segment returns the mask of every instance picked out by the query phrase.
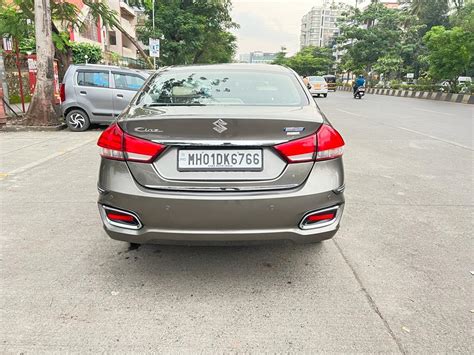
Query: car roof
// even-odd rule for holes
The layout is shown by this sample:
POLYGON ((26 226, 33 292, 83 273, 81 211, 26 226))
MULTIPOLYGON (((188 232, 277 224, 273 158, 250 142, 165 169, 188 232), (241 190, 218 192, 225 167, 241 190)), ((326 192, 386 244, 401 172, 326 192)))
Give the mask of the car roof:
POLYGON ((72 67, 83 69, 100 69, 105 70, 103 69, 110 70, 114 70, 112 69, 119 70, 133 72, 138 72, 142 73, 147 72, 143 69, 137 69, 125 67, 111 65, 97 64, 73 64, 72 67))

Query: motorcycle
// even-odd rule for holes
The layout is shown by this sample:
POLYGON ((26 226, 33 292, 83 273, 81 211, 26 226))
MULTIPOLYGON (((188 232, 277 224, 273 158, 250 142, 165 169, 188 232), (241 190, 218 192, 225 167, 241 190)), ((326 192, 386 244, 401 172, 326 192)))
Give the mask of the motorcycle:
POLYGON ((354 95, 354 99, 358 99, 357 98, 361 99, 365 94, 365 87, 363 86, 359 86, 355 91, 353 97, 354 95))

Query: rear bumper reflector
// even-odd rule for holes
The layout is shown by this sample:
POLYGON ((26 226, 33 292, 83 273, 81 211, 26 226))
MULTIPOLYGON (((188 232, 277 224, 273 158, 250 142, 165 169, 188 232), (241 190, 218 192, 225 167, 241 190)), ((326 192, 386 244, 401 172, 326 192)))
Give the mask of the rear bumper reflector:
POLYGON ((101 215, 103 220, 111 225, 122 228, 129 229, 137 230, 142 228, 142 224, 137 215, 129 211, 122 210, 114 208, 108 206, 100 205, 99 207, 101 215))
POLYGON ((312 229, 324 227, 330 225, 336 221, 340 213, 340 209, 339 206, 332 206, 334 207, 327 208, 320 210, 310 212, 305 215, 299 224, 299 228, 304 229, 312 229))

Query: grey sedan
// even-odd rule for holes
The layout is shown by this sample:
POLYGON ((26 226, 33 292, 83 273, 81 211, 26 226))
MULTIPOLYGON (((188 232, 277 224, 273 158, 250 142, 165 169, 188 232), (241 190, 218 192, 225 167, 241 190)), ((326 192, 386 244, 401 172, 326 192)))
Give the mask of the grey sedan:
POLYGON ((100 215, 106 232, 113 239, 135 243, 210 244, 244 243, 270 241, 317 242, 333 237, 338 229, 344 208, 343 138, 321 112, 297 74, 288 68, 271 65, 221 64, 163 68, 151 76, 118 119, 103 132, 98 141, 102 157, 98 183, 100 215))

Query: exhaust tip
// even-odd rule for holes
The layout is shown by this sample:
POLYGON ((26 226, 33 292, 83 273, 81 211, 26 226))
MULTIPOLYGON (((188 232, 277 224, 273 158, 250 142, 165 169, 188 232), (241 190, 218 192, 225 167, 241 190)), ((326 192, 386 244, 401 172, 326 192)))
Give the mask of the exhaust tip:
POLYGON ((111 225, 122 228, 129 229, 137 230, 142 228, 143 226, 140 220, 137 215, 131 212, 103 205, 100 206, 101 213, 103 220, 111 225))

